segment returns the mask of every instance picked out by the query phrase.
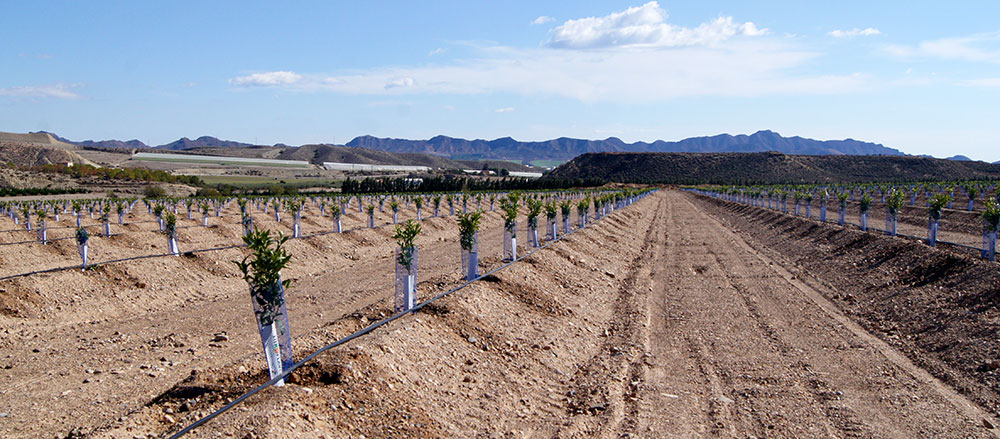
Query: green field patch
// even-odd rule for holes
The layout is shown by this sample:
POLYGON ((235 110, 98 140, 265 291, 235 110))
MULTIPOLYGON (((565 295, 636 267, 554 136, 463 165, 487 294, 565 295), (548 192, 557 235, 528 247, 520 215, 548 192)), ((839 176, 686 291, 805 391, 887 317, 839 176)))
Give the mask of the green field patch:
POLYGON ((548 159, 550 160, 535 160, 528 162, 531 166, 548 168, 552 167, 556 167, 566 162, 559 160, 554 160, 548 159))

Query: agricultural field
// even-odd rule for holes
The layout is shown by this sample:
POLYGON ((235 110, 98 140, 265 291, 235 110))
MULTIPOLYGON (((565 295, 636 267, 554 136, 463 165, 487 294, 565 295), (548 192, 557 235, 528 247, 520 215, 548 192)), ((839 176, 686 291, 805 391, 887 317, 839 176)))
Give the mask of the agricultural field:
POLYGON ((528 163, 532 166, 543 168, 554 168, 566 162, 562 160, 533 160, 528 163))
POLYGON ((176 163, 185 163, 208 164, 227 166, 248 166, 271 167, 302 168, 311 168, 310 162, 295 160, 285 160, 250 158, 185 154, 171 154, 140 152, 132 155, 131 161, 146 161, 176 163))
MULTIPOLYGON (((285 386, 269 386, 194 429, 186 437, 846 437, 995 437, 1000 386, 995 377, 997 265, 958 246, 931 247, 915 240, 839 226, 831 206, 828 222, 668 187, 654 192, 603 190, 523 193, 515 203, 504 192, 442 198, 434 216, 436 194, 420 195, 420 219, 414 195, 395 194, 306 198, 199 199, 189 220, 186 199, 126 200, 133 208, 119 219, 112 206, 107 237, 100 207, 108 201, 79 201, 80 221, 89 233, 89 269, 82 270, 74 208, 46 221, 47 245, 24 226, 20 205, 3 206, 11 215, 0 216, 0 404, 2 437, 168 438, 270 380, 247 282, 235 262, 252 254, 241 245, 247 216, 257 228, 298 236, 283 243, 291 261, 282 271, 295 362, 324 349, 285 378, 285 386), (415 309, 397 313, 399 222, 421 225, 412 243, 419 251, 415 309), (469 231, 463 206, 483 212, 478 224, 478 274, 469 281, 460 256, 469 231), (170 218, 176 205, 176 254, 154 211, 170 218), (557 240, 547 239, 549 210, 535 199, 567 203, 550 209, 560 232, 557 240), (541 248, 534 248, 526 216, 537 216, 541 248), (516 256, 505 254, 511 218, 515 217, 516 256)), ((973 221, 958 209, 945 209, 942 224, 973 221)), ((923 216, 918 202, 902 218, 923 216)))
MULTIPOLYGON (((260 187, 275 184, 280 184, 281 179, 275 177, 236 175, 205 175, 199 177, 205 185, 214 185, 223 184, 241 187, 260 187)), ((336 186, 341 180, 331 178, 313 177, 301 177, 297 178, 292 178, 283 181, 290 182, 297 186, 307 187, 311 185, 332 186, 336 186)))

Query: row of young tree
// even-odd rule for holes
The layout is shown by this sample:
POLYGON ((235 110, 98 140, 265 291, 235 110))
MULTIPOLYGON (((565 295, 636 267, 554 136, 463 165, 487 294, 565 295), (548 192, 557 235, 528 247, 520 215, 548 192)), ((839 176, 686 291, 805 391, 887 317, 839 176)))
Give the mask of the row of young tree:
MULTIPOLYGON (((185 211, 188 220, 199 218, 202 226, 208 226, 211 217, 221 217, 225 208, 235 202, 238 206, 244 235, 248 234, 254 224, 253 211, 272 215, 276 222, 281 222, 282 214, 287 213, 292 219, 292 238, 303 237, 301 221, 304 210, 311 206, 319 210, 319 216, 331 216, 333 232, 343 232, 341 215, 354 207, 360 213, 367 211, 368 227, 375 227, 375 211, 385 212, 387 207, 392 211, 392 224, 399 223, 399 209, 413 206, 418 221, 423 219, 425 204, 432 216, 439 216, 443 206, 447 206, 448 214, 455 215, 458 208, 465 214, 472 210, 483 210, 487 204, 492 212, 499 200, 502 208, 510 193, 490 192, 426 193, 334 195, 177 198, 121 198, 61 200, 26 200, 0 203, 0 213, 13 219, 15 225, 23 225, 27 231, 36 230, 38 242, 45 246, 49 241, 48 219, 53 218, 57 222, 67 214, 74 219, 79 236, 91 237, 82 219, 88 216, 92 219, 98 218, 102 236, 112 236, 112 222, 125 226, 124 218, 141 202, 158 227, 168 238, 168 249, 173 254, 179 254, 177 243, 177 219, 185 211)), ((528 211, 529 226, 537 230, 537 218, 543 208, 553 217, 556 211, 562 211, 568 231, 569 213, 575 205, 582 218, 591 204, 597 216, 612 203, 620 203, 630 191, 592 190, 588 191, 540 191, 528 193, 518 198, 528 211)))
MULTIPOLYGON (((292 256, 283 246, 289 238, 279 233, 276 237, 268 231, 254 227, 245 230, 244 241, 251 253, 237 264, 249 286, 270 376, 277 386, 283 384, 281 377, 293 363, 287 308, 283 294, 291 284, 279 274, 292 260, 292 256)), ((579 228, 588 226, 589 210, 593 206, 593 218, 597 220, 648 195, 650 190, 627 190, 605 191, 561 198, 556 193, 540 194, 525 194, 515 191, 504 194, 498 198, 504 224, 503 245, 505 262, 517 261, 517 226, 520 207, 526 207, 530 243, 535 249, 541 245, 538 233, 538 219, 544 210, 549 227, 549 240, 559 240, 556 211, 563 213, 564 233, 570 233, 569 216, 574 200, 580 217, 579 228)), ((394 261, 395 289, 393 297, 395 313, 406 313, 417 305, 419 254, 417 239, 421 232, 420 220, 411 219, 396 225, 392 237, 396 242, 394 261)), ((479 232, 483 210, 476 209, 455 214, 459 231, 458 236, 462 278, 468 282, 479 278, 479 232)), ((342 211, 336 203, 329 213, 338 221, 342 211)), ((300 199, 291 201, 292 210, 297 208, 300 199)), ((244 201, 240 205, 243 213, 248 203, 244 201)), ((369 204, 368 211, 373 213, 374 205, 369 204)), ((418 214, 421 207, 416 205, 418 214)))
POLYGON ((983 194, 989 194, 982 203, 981 213, 982 223, 982 240, 981 256, 992 261, 996 261, 996 244, 1000 223, 1000 192, 994 182, 969 182, 962 184, 921 183, 893 185, 880 184, 866 185, 755 186, 721 186, 686 188, 709 196, 759 207, 765 207, 789 213, 788 202, 792 201, 794 215, 798 216, 803 210, 806 217, 811 219, 814 200, 819 202, 819 221, 826 222, 828 202, 833 198, 837 199, 838 215, 838 225, 845 226, 848 202, 857 202, 860 229, 869 230, 868 220, 874 200, 879 200, 885 209, 885 233, 891 236, 898 236, 898 220, 901 209, 907 205, 916 206, 918 197, 922 196, 927 209, 927 244, 932 247, 937 245, 943 209, 953 208, 957 193, 967 202, 961 207, 970 212, 977 211, 976 202, 983 194))
POLYGON ((546 239, 551 242, 573 231, 570 220, 574 207, 578 217, 577 229, 585 227, 649 194, 649 190, 622 189, 618 190, 467 193, 395 194, 325 196, 253 197, 186 199, 169 198, 153 199, 37 200, 0 203, 0 212, 11 217, 17 225, 21 218, 27 231, 32 229, 32 216, 42 244, 46 244, 46 220, 51 216, 58 221, 61 215, 72 215, 76 223, 74 238, 77 243, 83 269, 87 269, 91 235, 80 218, 100 216, 105 236, 111 235, 111 215, 116 214, 121 225, 125 215, 146 211, 166 238, 170 253, 177 256, 177 216, 185 211, 191 220, 195 211, 202 214, 202 225, 207 225, 210 217, 221 216, 224 208, 232 203, 238 205, 243 232, 243 241, 250 254, 236 263, 248 284, 261 338, 272 378, 277 377, 292 365, 291 340, 284 294, 291 282, 282 279, 281 272, 293 259, 284 246, 288 239, 301 237, 301 213, 308 208, 317 209, 319 216, 331 217, 331 232, 342 233, 341 217, 349 208, 368 213, 368 227, 375 227, 373 219, 375 210, 387 205, 393 214, 395 249, 395 278, 394 307, 397 312, 405 312, 416 306, 419 266, 417 241, 420 234, 424 205, 433 217, 441 216, 442 202, 449 207, 443 214, 455 216, 458 227, 458 249, 462 279, 471 281, 479 278, 479 233, 483 212, 499 207, 503 221, 503 262, 518 260, 518 223, 523 214, 528 232, 527 247, 538 248, 543 244, 541 225, 547 225, 546 239), (282 222, 282 213, 289 213, 293 223, 293 234, 289 237, 254 225, 253 210, 272 214, 275 221, 282 222), (402 223, 398 221, 399 208, 413 206, 417 217, 402 223))

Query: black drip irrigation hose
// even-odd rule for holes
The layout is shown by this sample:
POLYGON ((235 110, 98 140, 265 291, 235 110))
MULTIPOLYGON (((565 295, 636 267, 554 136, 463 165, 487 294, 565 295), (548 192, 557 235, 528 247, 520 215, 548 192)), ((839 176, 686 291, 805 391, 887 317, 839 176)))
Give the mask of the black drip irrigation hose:
MULTIPOLYGON (((267 382, 245 393, 231 402, 185 427, 168 438, 176 439, 181 437, 200 426, 231 409, 253 395, 285 378, 298 368, 330 349, 343 345, 353 340, 368 334, 381 327, 410 313, 415 313, 431 303, 463 289, 484 278, 503 270, 535 253, 548 247, 583 229, 579 227, 539 247, 535 248, 521 256, 460 285, 430 298, 408 310, 399 312, 353 333, 321 348, 310 354, 267 382)), ((626 207, 636 204, 641 198, 626 206, 626 207)), ((616 209, 616 213, 624 209, 616 209)), ((588 214, 587 218, 588 222, 590 218, 588 214)))
MULTIPOLYGON (((171 256, 179 256, 183 255, 245 247, 245 244, 240 244, 202 249, 198 249, 182 252, 180 252, 176 255, 172 253, 145 255, 103 261, 92 263, 88 263, 86 267, 79 265, 59 267, 11 275, 0 277, 0 281, 40 274, 78 269, 87 270, 100 266, 129 261, 171 256)), ((58 238, 61 239, 76 239, 70 236, 69 238, 58 238)))
MULTIPOLYGON (((0 281, 29 276, 78 269, 88 269, 99 266, 122 262, 145 259, 149 259, 161 257, 178 256, 171 253, 144 255, 132 257, 102 261, 89 264, 84 268, 80 265, 66 266, 21 273, 0 277, 0 281)), ((332 231, 327 231, 301 235, 298 239, 336 234, 368 229, 374 230, 396 225, 391 223, 377 225, 373 227, 360 226, 348 229, 343 229, 342 232, 332 231)), ((223 246, 204 249, 197 249, 178 253, 182 255, 200 253, 245 247, 245 244, 237 244, 235 245, 223 246)), ((32 240, 15 243, 0 244, 0 246, 5 245, 33 243, 37 243, 39 240, 32 240)), ((75 239, 74 236, 48 239, 49 242, 54 241, 75 239)), ((424 219, 435 218, 444 218, 449 215, 444 216, 430 217, 424 219)), ((200 226, 183 226, 186 227, 202 227, 200 226)), ((590 219, 589 214, 587 218, 589 224, 590 219)), ((157 222, 155 221, 140 221, 143 222, 157 222)), ((95 235, 97 236, 108 237, 103 235, 95 235)))
MULTIPOLYGON (((122 262, 137 260, 171 256, 176 256, 171 253, 143 255, 133 257, 109 260, 92 263, 87 265, 86 269, 103 265, 122 262)), ((40 274, 77 269, 81 268, 81 265, 59 267, 16 274, 0 277, 0 281, 40 274)), ((234 245, 224 246, 179 252, 180 255, 199 253, 245 247, 245 244, 238 244, 234 245)), ((343 232, 348 232, 366 229, 377 229, 389 226, 394 224, 382 224, 373 228, 365 227, 357 227, 343 230, 343 232)), ((305 235, 301 235, 299 239, 339 233, 335 231, 328 231, 305 235)), ((54 241, 75 239, 75 237, 71 237, 54 238, 46 240, 49 242, 54 241)), ((29 243, 36 243, 40 241, 32 240, 15 243, 1 244, 0 245, 5 245, 29 243)))
MULTIPOLYGON (((121 226, 125 226, 133 224, 152 223, 156 223, 158 220, 143 220, 139 221, 125 222, 119 224, 116 222, 110 222, 111 225, 121 226)), ((54 226, 46 228, 49 230, 68 229, 76 229, 76 226, 54 226)), ((28 231, 23 228, 16 229, 0 230, 0 233, 13 233, 17 232, 28 231)), ((103 223, 94 223, 90 224, 81 224, 81 227, 85 228, 90 227, 98 227, 103 225, 103 223)))

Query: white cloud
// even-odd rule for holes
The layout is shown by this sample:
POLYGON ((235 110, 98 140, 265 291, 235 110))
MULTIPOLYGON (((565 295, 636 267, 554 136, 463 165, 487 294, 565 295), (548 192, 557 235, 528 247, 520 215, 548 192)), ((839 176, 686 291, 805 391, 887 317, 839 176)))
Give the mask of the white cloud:
POLYGON ((542 25, 551 22, 555 21, 555 18, 543 15, 538 17, 530 23, 533 25, 542 25))
POLYGON ((878 29, 870 27, 863 29, 856 28, 845 30, 836 30, 829 32, 829 36, 830 35, 836 38, 856 37, 861 36, 869 36, 880 35, 881 33, 878 29))
POLYGON ((923 41, 914 46, 904 45, 887 45, 884 49, 886 53, 902 58, 927 58, 964 61, 1000 63, 1000 32, 995 32, 961 37, 953 37, 923 41))
MULTIPOLYGON (((723 44, 696 44, 692 42, 721 41, 727 35, 759 35, 763 31, 748 23, 738 25, 728 18, 721 18, 695 29, 676 28, 662 23, 664 15, 655 2, 617 14, 614 29, 625 29, 624 23, 650 23, 659 31, 597 50, 589 50, 611 40, 587 40, 586 49, 541 47, 525 48, 471 46, 477 55, 422 65, 374 68, 341 72, 335 75, 294 74, 296 79, 279 87, 289 91, 334 93, 377 96, 420 95, 467 95, 507 93, 521 96, 562 98, 585 102, 644 103, 699 96, 752 97, 772 95, 819 95, 849 93, 869 89, 872 78, 861 74, 825 74, 821 72, 809 73, 807 64, 822 54, 803 49, 798 39, 777 37, 755 38, 731 38, 723 44)), ((229 81, 234 84, 247 83, 236 78, 229 81)))
POLYGON ((511 107, 506 107, 504 108, 499 108, 495 110, 493 110, 497 113, 502 113, 513 112, 515 108, 511 107))
POLYGON ((442 48, 436 48, 428 53, 428 56, 434 56, 442 54, 446 52, 446 49, 442 48))
POLYGON ((483 49, 481 57, 459 60, 447 65, 383 68, 335 76, 303 76, 303 80, 283 88, 296 91, 327 91, 337 93, 368 95, 402 94, 446 94, 461 95, 496 93, 567 98, 582 101, 624 102, 652 102, 688 96, 746 96, 844 93, 864 88, 868 78, 862 75, 832 75, 791 73, 797 68, 818 55, 779 43, 762 41, 733 44, 724 49, 700 47, 605 51, 598 52, 569 50, 493 48, 483 49))
POLYGON ((555 48, 583 49, 617 47, 674 47, 704 45, 715 45, 736 36, 758 36, 766 33, 768 29, 759 29, 753 22, 735 23, 732 17, 720 17, 712 21, 704 23, 695 28, 689 28, 667 24, 667 12, 654 0, 638 7, 631 7, 626 10, 601 17, 593 17, 569 20, 554 29, 546 45, 555 48))
POLYGON ((303 78, 302 75, 289 71, 276 71, 272 72, 256 73, 250 75, 242 76, 230 79, 229 83, 236 86, 245 87, 268 87, 293 85, 300 82, 303 78))
POLYGON ((415 80, 411 77, 404 77, 388 81, 384 87, 384 89, 388 90, 394 88, 407 88, 415 86, 415 80))
POLYGON ((82 97, 71 90, 77 85, 57 84, 54 85, 36 86, 21 86, 4 88, 0 88, 0 96, 17 97, 47 97, 65 99, 76 99, 82 97))

